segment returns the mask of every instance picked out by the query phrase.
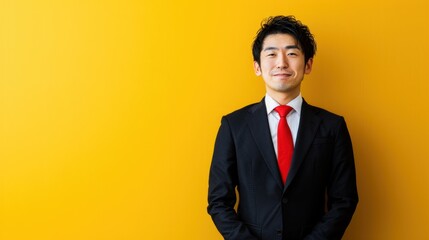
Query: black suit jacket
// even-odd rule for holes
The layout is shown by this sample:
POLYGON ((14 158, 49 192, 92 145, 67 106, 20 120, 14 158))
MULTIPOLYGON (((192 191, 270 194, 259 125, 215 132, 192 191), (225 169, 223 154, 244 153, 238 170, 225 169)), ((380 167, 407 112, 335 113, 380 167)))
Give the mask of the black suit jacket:
POLYGON ((265 104, 264 100, 258 103, 250 105, 223 117, 217 137, 209 176, 208 211, 218 229, 225 239, 232 240, 258 239, 263 240, 323 239, 332 240, 341 238, 352 217, 358 202, 353 151, 349 134, 343 118, 327 111, 310 105, 303 101, 301 116, 290 172, 284 186, 282 182, 270 133, 265 104), (237 201, 236 192, 238 192, 239 204, 235 210, 235 205, 237 201))

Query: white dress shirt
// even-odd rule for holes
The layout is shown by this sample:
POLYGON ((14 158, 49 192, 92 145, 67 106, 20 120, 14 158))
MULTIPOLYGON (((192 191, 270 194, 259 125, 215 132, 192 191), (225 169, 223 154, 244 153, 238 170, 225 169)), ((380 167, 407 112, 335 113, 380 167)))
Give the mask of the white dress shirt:
MULTIPOLYGON (((272 139, 276 155, 276 157, 278 152, 277 147, 277 131, 278 125, 280 118, 279 114, 274 110, 280 104, 267 94, 266 94, 265 98, 265 102, 267 111, 269 125, 272 139)), ((286 118, 292 135, 294 145, 295 145, 300 119, 301 109, 303 101, 301 94, 299 94, 296 98, 289 102, 287 105, 293 108, 289 113, 286 118)))

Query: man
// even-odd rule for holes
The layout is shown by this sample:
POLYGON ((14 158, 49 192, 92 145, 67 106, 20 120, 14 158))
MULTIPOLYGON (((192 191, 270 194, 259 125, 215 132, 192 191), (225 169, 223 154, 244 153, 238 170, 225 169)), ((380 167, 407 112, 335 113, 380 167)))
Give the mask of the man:
POLYGON ((352 217, 358 202, 353 152, 350 137, 343 117, 310 105, 302 98, 300 90, 304 75, 311 73, 316 44, 308 28, 292 16, 276 16, 268 19, 258 32, 253 44, 254 67, 256 75, 262 76, 266 87, 266 95, 261 102, 247 106, 223 117, 216 141, 209 177, 208 210, 216 226, 226 240, 266 240, 323 239, 332 240, 341 238, 352 217), (235 211, 238 193, 239 203, 235 211))

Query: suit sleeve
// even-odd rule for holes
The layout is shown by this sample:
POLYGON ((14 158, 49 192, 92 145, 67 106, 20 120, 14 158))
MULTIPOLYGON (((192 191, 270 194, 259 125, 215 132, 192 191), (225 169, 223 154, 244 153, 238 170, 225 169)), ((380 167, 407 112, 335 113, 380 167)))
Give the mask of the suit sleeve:
POLYGON ((316 224, 312 231, 304 240, 318 240, 327 239, 325 240, 341 239, 347 227, 350 222, 358 202, 358 196, 356 183, 356 179, 354 159, 352 145, 349 133, 345 122, 342 117, 335 131, 334 149, 333 153, 331 171, 328 182, 327 190, 328 206, 328 210, 320 222, 316 224))
POLYGON ((236 156, 235 146, 232 134, 227 118, 223 116, 216 140, 210 171, 209 178, 208 205, 207 210, 216 226, 225 239, 230 240, 257 240, 257 238, 253 236, 246 226, 239 218, 234 208, 236 201, 236 194, 235 190, 238 182, 236 156))

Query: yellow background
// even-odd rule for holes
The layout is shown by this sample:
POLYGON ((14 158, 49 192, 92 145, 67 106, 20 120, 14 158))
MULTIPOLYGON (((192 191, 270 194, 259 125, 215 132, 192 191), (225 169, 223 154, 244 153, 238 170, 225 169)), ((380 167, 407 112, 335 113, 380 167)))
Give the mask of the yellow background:
POLYGON ((428 67, 429 45, 429 3, 424 0, 397 1, 393 0, 261 1, 195 1, 150 1, 0 0, 0 240, 30 239, 185 239, 208 240, 222 239, 206 212, 208 173, 214 141, 221 116, 249 103, 259 101, 265 93, 262 80, 254 76, 250 46, 261 20, 270 15, 292 14, 309 26, 317 39, 319 50, 316 54, 313 71, 303 82, 303 95, 309 103, 323 107, 346 117, 354 145, 360 201, 354 217, 343 239, 429 239, 429 157, 428 153, 429 93, 428 67))

